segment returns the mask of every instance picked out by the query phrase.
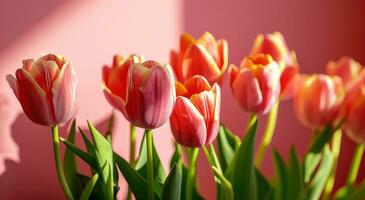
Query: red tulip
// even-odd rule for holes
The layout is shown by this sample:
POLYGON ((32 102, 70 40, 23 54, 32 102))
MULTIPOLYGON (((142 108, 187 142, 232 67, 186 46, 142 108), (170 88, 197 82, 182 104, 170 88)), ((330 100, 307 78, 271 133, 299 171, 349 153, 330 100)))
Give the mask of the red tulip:
POLYGON ((344 90, 342 82, 340 78, 336 76, 331 76, 319 74, 308 76, 302 76, 298 88, 294 97, 294 109, 299 120, 302 123, 306 126, 313 128, 320 128, 326 125, 326 124, 334 122, 339 112, 340 104, 342 103, 344 96, 344 90))
POLYGON ((36 62, 33 59, 23 60, 23 67, 17 70, 15 74, 16 78, 9 74, 6 78, 10 86, 13 90, 21 105, 26 115, 34 122, 41 125, 52 126, 69 121, 74 115, 76 111, 76 88, 77 82, 71 63, 59 55, 50 54, 39 58, 36 62))
POLYGON ((240 69, 233 65, 231 65, 229 69, 230 79, 230 83, 232 91, 235 97, 238 101, 240 105, 245 111, 255 113, 259 113, 266 114, 272 107, 277 101, 279 96, 280 90, 280 71, 277 63, 273 60, 271 56, 267 54, 258 54, 245 58, 241 63, 240 69))
POLYGON ((183 83, 191 78, 195 75, 201 75, 205 77, 210 83, 220 82, 221 78, 225 71, 227 67, 228 63, 228 45, 226 40, 222 39, 216 41, 212 34, 205 32, 200 38, 196 40, 190 35, 186 33, 181 36, 180 43, 180 50, 181 51, 177 52, 172 49, 170 57, 170 62, 172 66, 175 73, 176 78, 179 82, 183 83))
POLYGON ((264 35, 261 34, 256 37, 253 47, 251 51, 251 55, 260 54, 258 53, 266 54, 270 54, 272 57, 279 65, 281 72, 280 82, 281 86, 281 96, 284 98, 291 97, 294 92, 294 84, 295 78, 299 70, 299 66, 297 62, 296 56, 294 52, 289 50, 285 40, 281 33, 277 32, 273 32, 275 33, 264 35))
POLYGON ((328 62, 326 70, 326 73, 330 75, 336 75, 341 77, 345 85, 347 85, 358 77, 362 68, 361 64, 360 64, 353 59, 345 56, 336 61, 332 61, 328 62))
POLYGON ((177 82, 176 87, 177 97, 175 106, 170 119, 170 126, 173 134, 177 142, 185 146, 192 147, 200 147, 206 144, 210 144, 216 137, 218 133, 219 126, 220 110, 221 94, 219 84, 214 84, 212 88, 208 81, 202 76, 197 75, 193 77, 184 84, 177 82))
POLYGON ((104 94, 111 104, 122 112, 126 118, 134 125, 146 129, 152 129, 162 126, 168 119, 172 111, 175 100, 175 90, 173 74, 170 65, 165 65, 163 66, 157 62, 153 61, 147 61, 140 64, 141 58, 136 56, 131 56, 125 60, 116 58, 114 59, 120 62, 113 62, 118 64, 114 64, 112 68, 104 67, 104 94))

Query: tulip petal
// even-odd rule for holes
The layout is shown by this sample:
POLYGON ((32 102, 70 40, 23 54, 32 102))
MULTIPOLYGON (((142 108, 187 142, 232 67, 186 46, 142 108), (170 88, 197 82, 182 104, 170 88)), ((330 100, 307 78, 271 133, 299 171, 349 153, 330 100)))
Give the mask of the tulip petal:
POLYGON ((49 102, 48 98, 46 94, 37 83, 34 79, 29 72, 24 69, 17 69, 16 73, 18 88, 17 92, 18 94, 17 96, 20 102, 25 113, 30 119, 36 123, 43 125, 50 125, 55 124, 55 117, 52 102, 49 102))
POLYGON ((236 98, 240 104, 240 105, 245 111, 252 112, 259 112, 260 106, 263 100, 263 97, 260 88, 258 80, 257 80, 249 69, 245 68, 241 69, 237 76, 237 78, 233 81, 232 88, 233 93, 236 98))
POLYGON ((181 63, 181 54, 179 54, 175 51, 174 50, 170 51, 170 63, 173 69, 176 80, 183 82, 184 81, 182 76, 181 63))
POLYGON ((103 86, 103 92, 108 102, 115 108, 122 112, 122 113, 127 120, 128 120, 128 116, 125 108, 126 104, 124 100, 120 97, 114 94, 105 86, 103 86))
POLYGON ((141 96, 141 102, 143 105, 144 111, 143 109, 144 123, 150 126, 144 128, 156 128, 162 126, 168 119, 172 111, 175 99, 175 90, 173 77, 168 70, 163 67, 156 66, 151 68, 151 72, 145 83, 143 87, 140 88, 141 96))
POLYGON ((34 78, 37 82, 40 87, 46 92, 49 97, 51 96, 53 82, 58 75, 60 70, 56 62, 54 61, 46 61, 38 59, 35 63, 34 63, 29 72, 34 78))
POLYGON ((211 87, 209 83, 205 77, 199 75, 195 75, 195 76, 188 80, 185 84, 185 88, 187 89, 187 93, 183 96, 187 96, 185 97, 189 98, 194 94, 195 94, 199 93, 203 91, 207 91, 211 90, 211 87))
POLYGON ((185 97, 177 97, 175 106, 170 118, 170 126, 173 134, 177 142, 185 146, 192 147, 200 147, 204 145, 206 140, 206 126, 203 117, 194 105, 185 97))
POLYGON ((214 84, 212 88, 212 92, 214 93, 215 97, 214 108, 214 112, 210 130, 212 131, 208 132, 206 143, 207 144, 209 144, 213 142, 216 137, 217 137, 220 123, 220 118, 221 100, 221 92, 220 88, 218 84, 214 84))
POLYGON ((64 66, 63 66, 57 78, 54 82, 52 90, 53 94, 53 103, 55 111, 56 117, 56 122, 63 123, 69 121, 74 115, 76 111, 77 107, 75 106, 76 96, 76 90, 77 80, 73 70, 72 71, 71 63, 68 63, 64 66))
POLYGON ((203 46, 212 57, 216 63, 220 66, 221 62, 219 55, 218 46, 216 41, 214 37, 211 33, 207 32, 206 32, 197 40, 197 44, 199 44, 203 46))
POLYGON ((135 64, 134 66, 130 68, 128 73, 127 84, 126 111, 129 120, 137 125, 141 125, 143 123, 141 119, 143 115, 143 111, 145 110, 141 92, 140 93, 140 89, 144 84, 146 77, 147 79, 150 73, 152 71, 141 64, 135 64))
POLYGON ((259 110, 264 114, 271 110, 272 106, 277 102, 280 92, 280 72, 278 66, 276 62, 272 62, 261 70, 257 71, 256 77, 259 83, 261 92, 262 94, 262 101, 259 110))
POLYGON ((181 35, 180 42, 180 54, 183 55, 184 55, 186 51, 189 47, 195 43, 196 43, 196 41, 190 34, 186 33, 185 33, 181 35))
POLYGON ((216 62, 206 49, 201 45, 197 44, 190 46, 184 56, 182 64, 182 75, 185 81, 186 80, 190 78, 188 77, 192 77, 195 75, 201 75, 207 78, 210 82, 214 82, 220 77, 221 73, 221 72, 216 62))
POLYGON ((228 44, 226 40, 222 39, 221 39, 217 41, 218 52, 219 56, 219 61, 218 65, 221 71, 224 72, 226 69, 228 65, 228 44))

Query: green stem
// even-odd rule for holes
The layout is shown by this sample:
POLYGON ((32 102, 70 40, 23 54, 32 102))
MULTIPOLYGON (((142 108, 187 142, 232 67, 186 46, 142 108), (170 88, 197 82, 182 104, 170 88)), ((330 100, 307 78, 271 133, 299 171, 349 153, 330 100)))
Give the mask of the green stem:
POLYGON ((221 172, 222 172, 222 170, 219 160, 215 151, 214 145, 212 144, 210 144, 209 147, 209 152, 211 156, 211 158, 213 162, 215 167, 221 172))
MULTIPOLYGON (((135 166, 135 150, 137 134, 136 133, 136 127, 131 124, 130 125, 130 166, 134 168, 135 166)), ((128 190, 127 199, 130 200, 131 200, 132 194, 130 188, 128 190)))
POLYGON ((58 126, 56 125, 52 127, 53 145, 54 151, 54 155, 56 167, 57 172, 58 176, 60 182, 65 195, 68 200, 72 200, 74 199, 71 192, 66 180, 63 169, 60 152, 59 137, 58 130, 58 126))
POLYGON ((186 188, 186 199, 188 200, 192 200, 193 198, 193 189, 195 185, 194 182, 196 174, 196 164, 198 156, 199 150, 199 148, 193 148, 191 153, 191 157, 190 161, 189 166, 187 177, 186 188))
POLYGON ((338 158, 340 153, 341 143, 342 134, 341 129, 338 129, 334 134, 332 139, 332 143, 331 148, 332 146, 333 163, 334 163, 333 166, 329 179, 327 181, 322 199, 325 200, 329 199, 333 189, 335 181, 336 172, 337 168, 338 158))
POLYGON ((226 200, 232 200, 234 199, 234 195, 232 186, 230 182, 225 178, 221 171, 216 168, 216 167, 213 166, 211 167, 215 176, 219 178, 220 181, 221 179, 221 183, 225 191, 224 196, 226 200))
POLYGON ((258 151, 256 157, 256 166, 259 170, 260 168, 267 149, 271 142, 274 134, 276 125, 278 111, 279 103, 278 101, 272 108, 269 114, 267 121, 266 126, 263 137, 259 146, 258 151))
POLYGON ((154 186, 153 163, 153 138, 152 131, 150 130, 146 130, 145 132, 147 139, 147 169, 148 187, 148 198, 149 200, 153 200, 154 198, 154 191, 153 186, 154 186))
POLYGON ((348 172, 347 183, 348 185, 352 185, 356 180, 359 169, 361 162, 362 157, 364 152, 364 145, 361 143, 360 143, 356 146, 352 162, 349 173, 348 172))

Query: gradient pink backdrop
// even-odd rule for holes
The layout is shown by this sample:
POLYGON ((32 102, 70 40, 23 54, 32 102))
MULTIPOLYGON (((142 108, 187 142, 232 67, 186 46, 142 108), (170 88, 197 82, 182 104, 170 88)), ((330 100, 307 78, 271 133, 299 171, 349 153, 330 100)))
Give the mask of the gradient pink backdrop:
MULTIPOLYGON (((365 2, 360 0, 342 1, 314 1, 277 1, 248 1, 188 0, 184 1, 156 0, 152 2, 147 0, 97 1, 72 1, 42 0, 18 2, 9 0, 2 0, 0 4, 0 25, 3 29, 0 33, 0 77, 4 77, 8 73, 14 73, 15 69, 21 66, 22 59, 31 57, 36 58, 47 52, 54 52, 62 54, 73 61, 79 80, 78 101, 79 105, 78 122, 84 128, 86 118, 94 121, 101 129, 105 128, 106 119, 112 109, 105 100, 100 88, 102 64, 110 64, 113 54, 141 53, 148 59, 156 59, 162 62, 168 62, 169 49, 178 47, 179 34, 183 31, 191 32, 196 37, 205 31, 210 31, 219 38, 224 37, 229 41, 230 63, 237 64, 244 55, 248 54, 256 34, 277 31, 282 32, 286 38, 290 48, 296 50, 303 73, 323 72, 327 61, 345 55, 349 55, 365 64, 365 16, 364 12, 365 2)), ((0 110, 2 114, 0 118, 0 199, 62 199, 61 190, 57 181, 52 152, 50 130, 33 124, 22 114, 20 106, 4 79, 0 79, 0 110)), ((295 145, 300 153, 304 152, 310 136, 310 131, 301 126, 296 120, 291 107, 291 102, 283 102, 280 108, 277 131, 271 146, 286 155, 291 145, 295 145)), ((226 83, 223 87, 222 121, 235 132, 242 135, 242 128, 246 121, 246 114, 240 110, 233 98, 226 83)), ((117 113, 117 124, 114 145, 118 152, 128 157, 128 123, 117 113)), ((199 160, 199 175, 204 183, 200 188, 205 198, 214 199, 214 182, 202 153, 199 160)), ((156 130, 155 139, 164 163, 167 164, 171 150, 171 138, 168 125, 156 130)), ((344 136, 343 150, 340 158, 338 183, 343 181, 352 156, 353 144, 344 136)), ((271 154, 268 153, 264 162, 264 173, 271 176, 271 154)), ((361 176, 364 176, 365 170, 361 170, 361 176)), ((120 184, 125 190, 125 183, 120 184)))

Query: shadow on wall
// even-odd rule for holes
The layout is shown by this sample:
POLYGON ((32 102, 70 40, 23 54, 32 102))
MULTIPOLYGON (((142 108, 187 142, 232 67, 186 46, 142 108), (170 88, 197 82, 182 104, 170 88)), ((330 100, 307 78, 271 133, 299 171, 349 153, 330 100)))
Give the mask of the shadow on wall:
MULTIPOLYGON (((365 40, 365 14, 363 10, 365 2, 361 0, 347 1, 333 0, 319 1, 300 1, 280 0, 268 1, 234 0, 230 1, 208 0, 195 1, 187 0, 184 3, 184 30, 197 37, 206 31, 210 31, 218 38, 227 38, 229 45, 229 63, 238 64, 244 56, 248 54, 253 44, 255 36, 260 33, 270 33, 274 31, 280 31, 286 39, 290 48, 296 51, 302 72, 309 73, 323 73, 326 63, 330 60, 337 59, 344 55, 349 55, 365 65, 365 40)), ((302 155, 306 150, 306 146, 311 135, 311 131, 301 126, 297 121, 293 112, 290 100, 281 104, 278 118, 277 131, 272 143, 272 148, 278 149, 286 158, 290 145, 295 145, 302 155)), ((242 134, 247 115, 239 107, 232 96, 226 76, 222 89, 222 120, 234 133, 242 134)), ((199 167, 200 177, 204 182, 204 187, 200 187, 203 194, 207 199, 214 199, 215 195, 212 191, 214 182, 208 169, 208 165, 201 156, 199 167)), ((352 156, 353 143, 345 138, 343 143, 344 149, 340 158, 339 171, 346 171, 352 156)), ((267 152, 263 165, 263 170, 266 175, 272 174, 271 152, 267 152)), ((345 180, 344 173, 339 173, 337 185, 345 180)), ((260 119, 260 128, 263 128, 265 121, 260 119)), ((258 131, 258 142, 263 131, 258 131)))
MULTIPOLYGON (((50 128, 37 125, 30 121, 25 114, 21 113, 17 117, 11 127, 12 136, 19 148, 19 154, 20 162, 15 162, 11 160, 5 160, 6 170, 0 177, 0 199, 22 200, 24 199, 51 200, 64 199, 62 191, 58 181, 54 161, 52 141, 52 137, 50 128)), ((108 119, 106 119, 96 124, 96 128, 99 130, 106 130, 108 119)), ((67 137, 67 132, 69 125, 64 125, 60 130, 60 136, 67 137)), ((76 135, 77 142, 79 146, 83 146, 79 134, 76 135)), ((81 171, 85 172, 86 166, 81 163, 81 171)), ((64 145, 61 144, 61 152, 64 152, 64 145)))

